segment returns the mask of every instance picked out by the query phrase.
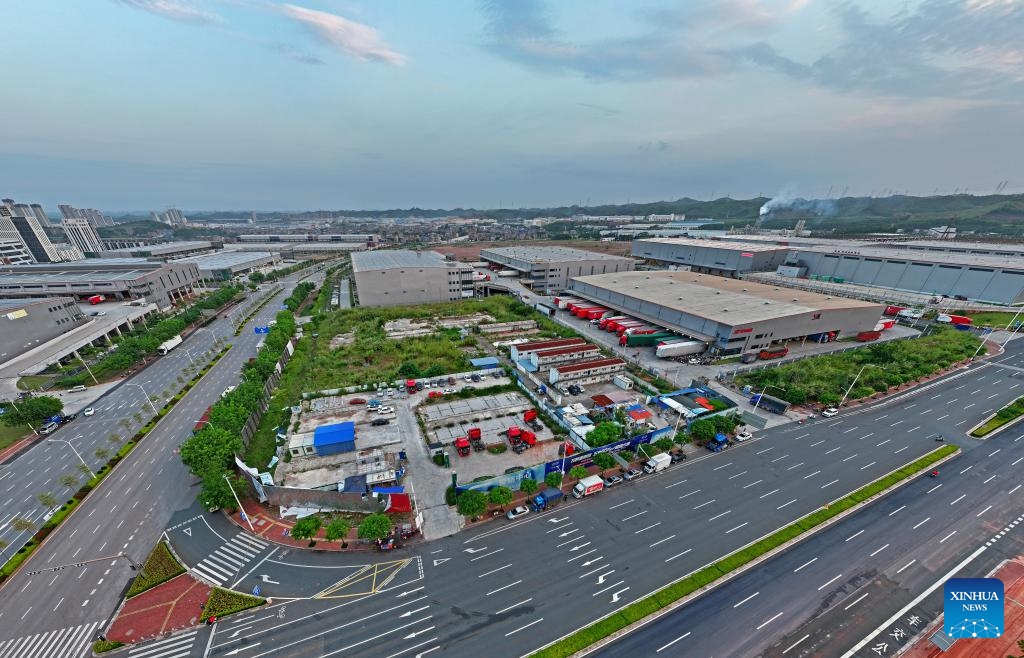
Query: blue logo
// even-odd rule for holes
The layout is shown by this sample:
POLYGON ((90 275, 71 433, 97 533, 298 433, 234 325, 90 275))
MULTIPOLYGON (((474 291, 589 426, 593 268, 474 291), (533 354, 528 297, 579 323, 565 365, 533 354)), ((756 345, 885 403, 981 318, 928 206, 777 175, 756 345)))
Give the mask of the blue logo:
POLYGON ((987 638, 997 638, 1002 636, 1004 620, 1004 583, 996 578, 953 578, 946 581, 944 588, 944 623, 945 631, 950 637, 958 639, 987 638))

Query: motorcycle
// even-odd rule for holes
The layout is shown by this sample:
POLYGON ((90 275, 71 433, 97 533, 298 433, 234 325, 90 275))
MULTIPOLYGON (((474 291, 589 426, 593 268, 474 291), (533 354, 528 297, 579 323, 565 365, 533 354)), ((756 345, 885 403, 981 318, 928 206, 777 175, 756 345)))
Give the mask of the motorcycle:
POLYGON ((935 470, 930 473, 929 472, 929 477, 933 478, 937 478, 939 475, 939 471, 937 470, 935 470))

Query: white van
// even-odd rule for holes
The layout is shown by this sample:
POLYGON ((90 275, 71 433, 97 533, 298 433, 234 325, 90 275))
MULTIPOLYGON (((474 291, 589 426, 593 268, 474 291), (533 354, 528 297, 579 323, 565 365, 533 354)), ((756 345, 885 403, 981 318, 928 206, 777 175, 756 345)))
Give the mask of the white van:
POLYGON ((83 385, 77 385, 69 389, 69 392, 74 393, 79 392, 83 392, 87 390, 87 387, 83 385))

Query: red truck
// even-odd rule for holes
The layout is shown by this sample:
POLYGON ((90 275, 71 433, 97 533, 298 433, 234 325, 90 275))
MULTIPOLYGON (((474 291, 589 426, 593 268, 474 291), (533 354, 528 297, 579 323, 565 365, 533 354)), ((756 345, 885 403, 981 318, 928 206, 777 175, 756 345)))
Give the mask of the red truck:
POLYGON ((574 313, 579 318, 583 319, 587 318, 590 313, 595 311, 599 311, 603 312, 607 309, 592 305, 584 306, 577 307, 574 313))
POLYGON ((876 340, 881 337, 881 331, 865 331, 859 332, 856 336, 856 340, 859 342, 867 342, 876 340))
POLYGON ((104 295, 94 295, 90 297, 89 296, 88 300, 91 305, 96 305, 102 303, 107 299, 104 295))
POLYGON ((517 426, 513 426, 507 429, 507 435, 510 443, 514 446, 521 442, 521 437, 523 432, 522 429, 517 426))
POLYGON ((609 312, 608 309, 602 308, 597 309, 591 309, 585 313, 584 318, 590 320, 599 319, 607 313, 609 312))
POLYGON ((624 323, 630 323, 636 321, 628 316, 621 319, 611 321, 606 325, 605 330, 613 333, 617 333, 624 323))
POLYGON ((787 347, 783 346, 779 347, 773 347, 762 350, 758 353, 758 358, 762 360, 767 360, 785 357, 789 351, 787 347))
POLYGON ((529 423, 537 419, 537 411, 534 409, 530 409, 526 411, 525 410, 523 418, 524 422, 529 423))
POLYGON ((470 452, 470 442, 468 438, 464 436, 463 437, 459 437, 455 440, 454 445, 459 455, 463 457, 469 456, 470 452))
POLYGON ((645 323, 638 320, 630 321, 623 322, 618 324, 618 328, 615 332, 618 336, 622 336, 626 330, 639 327, 650 326, 645 323))
POLYGON ((883 312, 883 315, 890 316, 895 316, 901 311, 907 308, 893 305, 889 305, 883 312))
POLYGON ((598 329, 605 330, 611 322, 621 320, 625 320, 627 316, 607 316, 602 318, 598 324, 598 329))
POLYGON ((416 381, 412 379, 406 380, 406 385, 407 393, 412 394, 417 393, 417 388, 416 381))
POLYGON ((972 318, 966 316, 947 314, 939 314, 936 318, 936 322, 941 323, 959 325, 971 325, 973 322, 972 318))

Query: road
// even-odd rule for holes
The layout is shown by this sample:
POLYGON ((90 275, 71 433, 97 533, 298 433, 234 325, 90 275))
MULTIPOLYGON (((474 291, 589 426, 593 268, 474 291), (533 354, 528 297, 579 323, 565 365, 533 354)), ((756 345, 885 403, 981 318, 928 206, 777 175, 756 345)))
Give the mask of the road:
MULTIPOLYGON (((198 492, 197 482, 180 461, 176 451, 206 407, 216 400, 228 385, 237 383, 242 363, 253 354, 260 337, 248 329, 235 338, 228 320, 217 319, 207 330, 190 336, 182 346, 98 400, 96 416, 78 419, 52 436, 71 441, 92 468, 98 464, 92 449, 107 444, 107 434, 120 429, 119 420, 132 418, 145 402, 139 384, 152 396, 170 387, 189 358, 187 350, 208 348, 217 332, 230 336, 233 347, 174 408, 61 527, 51 535, 20 572, 5 583, 0 604, 0 654, 8 658, 75 658, 82 656, 97 631, 110 619, 132 574, 126 559, 115 557, 81 567, 30 575, 31 571, 126 553, 141 563, 175 512, 191 506, 198 492)), ((65 472, 74 471, 75 457, 64 443, 39 443, 0 470, 0 493, 16 496, 12 504, 18 509, 31 503, 33 494, 65 472)), ((270 302, 250 324, 265 324, 281 309, 277 302, 270 302)), ((275 299, 283 300, 295 283, 290 279, 275 299)))
MULTIPOLYGON (((733 594, 704 615, 715 614, 727 603, 737 626, 734 634, 708 633, 700 646, 709 655, 752 655, 774 637, 790 630, 787 624, 765 625, 752 642, 742 641, 756 627, 780 611, 759 609, 785 600, 785 623, 811 616, 825 598, 830 601, 861 583, 853 553, 838 552, 836 560, 821 558, 834 543, 870 559, 892 559, 894 572, 914 557, 896 565, 904 544, 883 539, 889 532, 934 536, 938 529, 958 530, 940 548, 954 553, 973 534, 963 513, 949 519, 900 507, 899 496, 921 497, 921 486, 942 484, 929 495, 956 499, 973 486, 972 471, 989 480, 977 495, 1008 498, 1014 492, 1007 473, 990 480, 996 469, 1012 469, 1015 461, 1000 458, 997 442, 967 441, 961 432, 991 410, 1018 395, 1022 373, 1013 369, 1019 356, 1009 355, 996 365, 979 365, 880 404, 809 425, 793 425, 765 431, 756 440, 617 487, 589 499, 568 501, 554 510, 513 523, 497 522, 377 559, 412 559, 387 586, 372 588, 342 568, 357 556, 270 555, 249 578, 238 581, 242 590, 259 583, 264 594, 279 597, 315 596, 333 576, 318 572, 326 565, 339 570, 339 593, 347 598, 342 607, 316 606, 314 600, 286 603, 286 625, 273 607, 246 620, 244 633, 229 624, 216 629, 209 655, 269 656, 398 655, 430 651, 446 656, 476 656, 484 641, 494 656, 520 656, 701 567, 936 447, 932 435, 960 436, 966 453, 946 467, 941 480, 919 482, 858 514, 838 527, 750 573, 754 598, 733 609, 744 597, 733 594), (813 562, 795 573, 801 597, 764 595, 772 579, 797 568, 800 559, 813 562), (295 623, 295 618, 319 609, 317 625, 295 623), (846 538, 878 523, 878 530, 846 538), (423 567, 422 581, 411 571, 423 567)), ((976 521, 1004 521, 1010 506, 994 502, 976 521)), ((923 568, 915 562, 899 573, 908 580, 923 568)), ((612 647, 606 655, 625 655, 630 649, 612 647)), ((917 561, 929 566, 930 558, 923 554, 917 561)), ((662 629, 651 633, 660 638, 670 633, 662 629)))

